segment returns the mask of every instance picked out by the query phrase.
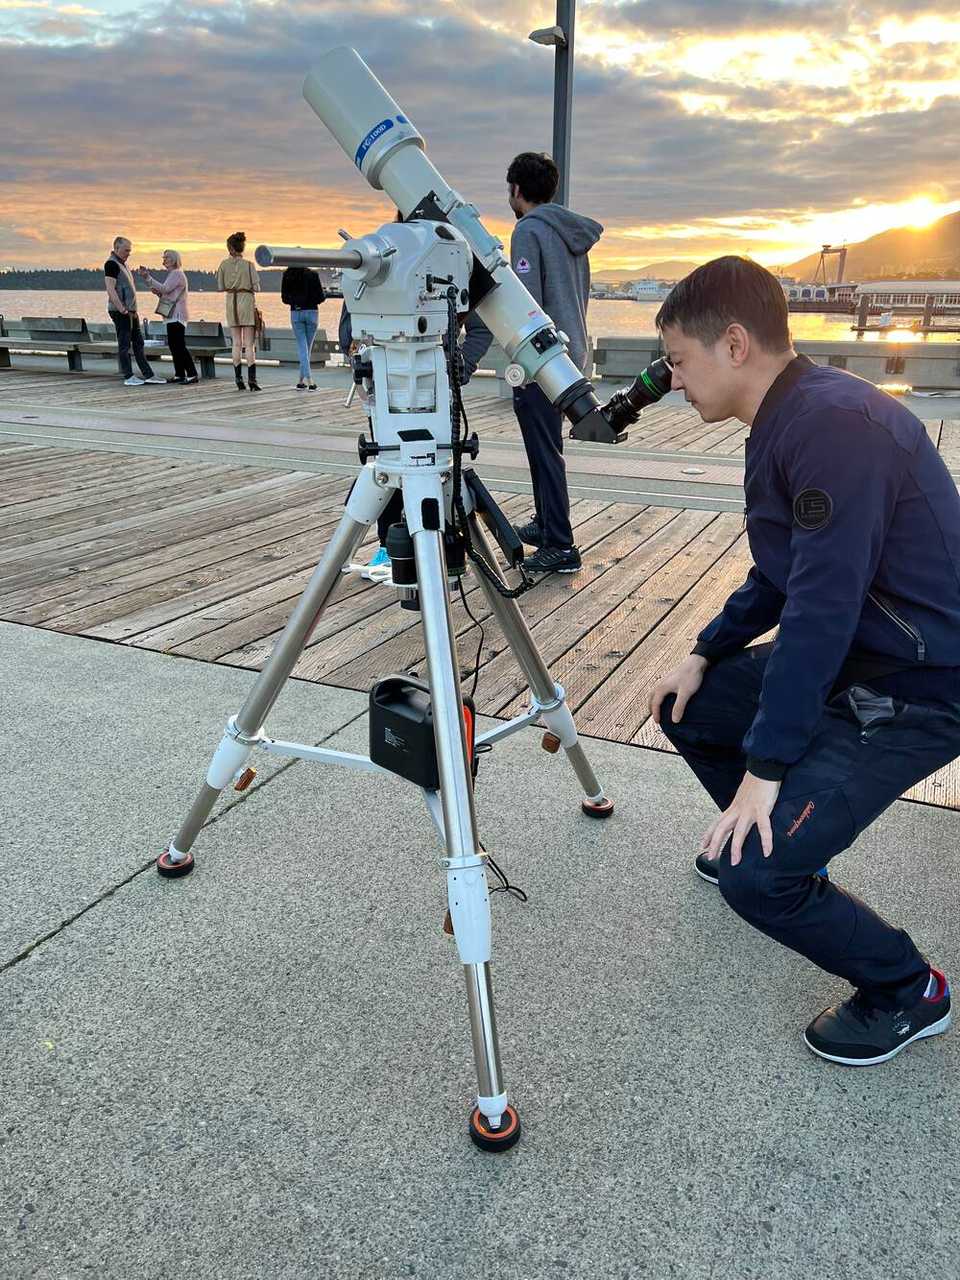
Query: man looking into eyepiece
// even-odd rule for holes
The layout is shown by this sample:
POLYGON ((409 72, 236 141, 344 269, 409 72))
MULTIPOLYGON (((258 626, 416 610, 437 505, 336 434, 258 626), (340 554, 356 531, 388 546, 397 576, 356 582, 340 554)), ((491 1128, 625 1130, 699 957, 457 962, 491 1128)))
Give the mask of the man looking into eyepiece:
POLYGON ((699 636, 692 655, 657 683, 650 712, 714 800, 721 814, 707 830, 696 866, 746 922, 853 985, 853 997, 821 1013, 806 1027, 805 1042, 819 1056, 852 1066, 885 1062, 906 1045, 948 1029, 951 997, 945 976, 926 962, 911 938, 819 871, 906 790, 960 754, 960 496, 921 422, 890 396, 842 370, 815 365, 792 349, 784 293, 773 275, 748 260, 725 256, 698 269, 677 285, 656 316, 677 388, 708 423, 733 416, 750 425, 745 464, 746 528, 754 564, 746 580, 699 636), (749 643, 779 625, 775 642, 752 647, 749 643))
MULTIPOLYGON (((559 182, 559 170, 550 156, 526 151, 513 159, 506 174, 509 204, 518 221, 511 239, 511 265, 523 284, 555 324, 568 337, 570 359, 586 372, 590 357, 585 320, 590 286, 589 252, 604 230, 598 222, 553 203, 559 182)), ((539 387, 534 383, 513 390, 513 402, 530 468, 535 510, 529 522, 516 529, 522 540, 538 549, 523 562, 526 569, 535 573, 575 573, 581 569, 581 556, 573 541, 563 450, 563 419, 539 387)))

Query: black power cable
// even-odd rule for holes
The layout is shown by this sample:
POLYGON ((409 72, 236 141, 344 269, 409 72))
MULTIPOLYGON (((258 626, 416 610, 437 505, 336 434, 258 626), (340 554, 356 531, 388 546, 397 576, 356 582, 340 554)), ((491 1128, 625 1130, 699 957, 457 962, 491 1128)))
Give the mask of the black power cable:
POLYGON ((515 599, 536 585, 536 581, 528 577, 521 563, 519 570, 522 580, 516 588, 510 588, 505 585, 499 574, 473 545, 461 491, 462 458, 465 438, 461 431, 461 422, 468 432, 469 425, 463 401, 460 380, 460 358, 458 342, 457 291, 452 285, 447 293, 448 315, 447 364, 452 395, 451 402, 451 445, 453 457, 453 510, 463 537, 466 554, 477 569, 503 598, 515 599))

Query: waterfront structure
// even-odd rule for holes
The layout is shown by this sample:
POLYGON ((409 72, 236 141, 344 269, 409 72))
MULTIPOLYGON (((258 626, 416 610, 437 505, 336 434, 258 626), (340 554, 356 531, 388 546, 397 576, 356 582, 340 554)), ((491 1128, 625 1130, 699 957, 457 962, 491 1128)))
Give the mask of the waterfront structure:
POLYGON ((857 286, 854 302, 858 305, 865 298, 870 311, 883 309, 903 313, 916 313, 925 311, 928 298, 932 298, 932 307, 935 312, 960 312, 960 280, 882 280, 862 283, 857 286))

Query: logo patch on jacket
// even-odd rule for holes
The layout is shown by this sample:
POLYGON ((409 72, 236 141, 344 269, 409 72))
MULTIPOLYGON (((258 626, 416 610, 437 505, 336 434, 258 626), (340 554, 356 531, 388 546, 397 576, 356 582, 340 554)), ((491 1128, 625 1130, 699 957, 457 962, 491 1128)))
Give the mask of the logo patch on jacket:
POLYGON ((826 492, 820 489, 811 488, 800 493, 793 502, 794 520, 803 528, 809 530, 816 530, 825 526, 831 519, 833 508, 832 500, 826 492))
POLYGON ((519 257, 516 267, 517 274, 525 274, 530 272, 531 268, 530 262, 524 257, 519 257))

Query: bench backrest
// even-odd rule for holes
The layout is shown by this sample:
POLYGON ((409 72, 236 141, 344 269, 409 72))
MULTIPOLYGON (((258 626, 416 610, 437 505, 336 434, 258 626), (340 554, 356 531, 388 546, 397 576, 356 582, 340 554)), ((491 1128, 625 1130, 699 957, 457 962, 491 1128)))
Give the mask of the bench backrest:
POLYGON ((185 339, 188 346, 194 349, 199 349, 204 347, 217 348, 225 348, 230 346, 230 339, 224 332, 222 323, 215 321, 188 321, 185 326, 185 339))
POLYGON ((67 342, 89 342, 91 338, 84 318, 49 317, 23 317, 22 323, 27 330, 31 339, 67 342))

